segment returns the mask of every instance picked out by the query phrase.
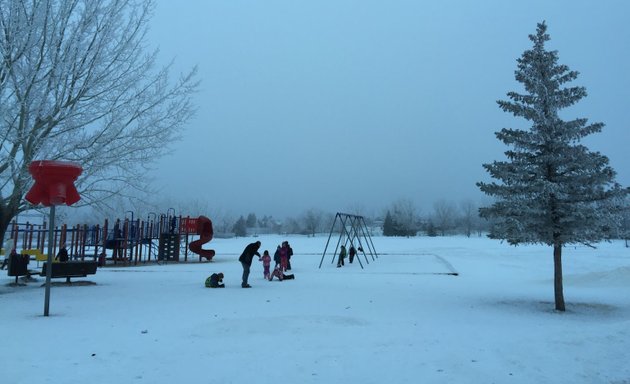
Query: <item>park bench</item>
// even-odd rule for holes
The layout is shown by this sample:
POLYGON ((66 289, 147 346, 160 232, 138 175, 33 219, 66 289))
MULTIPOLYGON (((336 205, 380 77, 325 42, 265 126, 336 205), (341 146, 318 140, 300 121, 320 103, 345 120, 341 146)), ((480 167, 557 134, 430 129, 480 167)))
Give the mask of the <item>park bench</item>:
MULTIPOLYGON (((67 278, 66 283, 71 283, 70 278, 75 277, 85 277, 96 273, 98 261, 69 261, 67 262, 53 262, 52 267, 52 278, 67 278)), ((16 285, 18 282, 18 277, 23 276, 30 276, 38 274, 45 277, 46 275, 47 262, 44 262, 42 266, 41 272, 29 270, 28 267, 29 255, 10 255, 10 260, 8 266, 8 276, 14 276, 16 285)))
MULTIPOLYGON (((71 283, 70 278, 75 277, 85 277, 88 275, 92 275, 96 273, 98 263, 95 261, 69 261, 67 262, 54 262, 52 265, 52 273, 51 278, 61 278, 65 277, 67 283, 71 283)), ((47 261, 42 266, 41 276, 46 276, 47 261)))

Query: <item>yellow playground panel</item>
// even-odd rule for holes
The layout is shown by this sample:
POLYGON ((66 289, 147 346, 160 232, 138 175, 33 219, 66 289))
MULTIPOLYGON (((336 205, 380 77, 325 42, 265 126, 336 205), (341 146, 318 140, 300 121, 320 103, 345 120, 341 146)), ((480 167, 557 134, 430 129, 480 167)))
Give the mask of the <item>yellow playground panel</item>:
POLYGON ((39 249, 25 249, 21 251, 21 255, 26 255, 35 256, 35 260, 37 263, 47 261, 47 254, 43 254, 39 249))

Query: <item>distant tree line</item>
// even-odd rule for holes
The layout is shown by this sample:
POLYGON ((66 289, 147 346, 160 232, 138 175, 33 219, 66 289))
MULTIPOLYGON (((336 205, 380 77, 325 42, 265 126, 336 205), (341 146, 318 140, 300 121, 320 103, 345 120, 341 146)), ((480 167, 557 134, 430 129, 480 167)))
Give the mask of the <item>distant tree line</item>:
MULTIPOLYGON (((357 215, 363 216, 374 235, 409 237, 418 236, 448 236, 453 235, 480 236, 488 230, 490 223, 480 218, 478 212, 479 206, 471 201, 463 201, 459 205, 445 201, 440 201, 435 203, 432 211, 426 214, 420 214, 409 200, 396 200, 383 213, 371 216, 361 212, 350 212, 357 215)), ((262 234, 299 234, 309 236, 313 236, 319 233, 328 233, 332 227, 335 213, 314 209, 309 209, 300 214, 279 220, 267 215, 260 219, 253 213, 242 215, 235 219, 223 216, 215 217, 215 230, 241 237, 262 234)))
POLYGON ((412 206, 395 203, 393 209, 388 209, 385 215, 382 227, 384 236, 403 236, 407 237, 419 235, 424 235, 432 237, 438 236, 459 235, 463 235, 470 237, 473 235, 481 236, 483 232, 488 229, 488 223, 480 218, 478 212, 478 206, 471 201, 465 201, 460 204, 459 207, 455 204, 442 200, 434 203, 433 211, 425 215, 416 214, 412 206))
MULTIPOLYGON (((372 236, 380 235, 398 237, 429 236, 429 237, 463 235, 468 237, 483 236, 489 232, 494 221, 481 218, 478 213, 481 205, 470 200, 463 200, 458 203, 442 200, 435 202, 430 211, 420 212, 410 201, 398 200, 393 202, 379 213, 370 214, 358 209, 343 209, 343 211, 363 216, 372 236)), ((213 222, 215 236, 236 236, 240 237, 269 234, 298 234, 308 236, 319 234, 327 234, 331 229, 336 212, 328 212, 315 208, 311 208, 293 216, 280 219, 270 215, 260 216, 253 212, 237 216, 231 213, 212 209, 206 202, 192 201, 175 203, 171 201, 163 202, 158 205, 175 210, 178 215, 194 217, 200 215, 208 216, 213 222)), ((98 223, 104 218, 111 218, 124 211, 109 212, 103 217, 88 212, 74 217, 75 209, 62 212, 64 222, 86 224, 98 223)), ((610 229, 608 238, 624 239, 630 243, 630 209, 626 209, 620 227, 610 229)), ((160 212, 167 210, 154 206, 137 206, 124 208, 133 210, 138 218, 146 218, 149 211, 160 212)), ((625 205, 630 208, 630 198, 625 205)))

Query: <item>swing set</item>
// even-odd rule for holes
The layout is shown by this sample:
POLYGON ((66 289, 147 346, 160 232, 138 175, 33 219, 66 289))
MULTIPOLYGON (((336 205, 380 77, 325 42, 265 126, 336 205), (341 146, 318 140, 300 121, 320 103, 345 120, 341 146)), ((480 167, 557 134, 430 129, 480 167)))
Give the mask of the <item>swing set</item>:
POLYGON ((341 213, 337 213, 333 222, 327 243, 320 261, 319 268, 321 269, 323 261, 326 255, 333 233, 339 233, 339 237, 336 246, 332 255, 331 264, 334 263, 336 256, 341 245, 345 246, 349 245, 357 251, 356 257, 362 269, 364 268, 359 254, 363 254, 366 264, 370 264, 367 255, 369 254, 373 261, 378 257, 366 224, 363 216, 341 213))

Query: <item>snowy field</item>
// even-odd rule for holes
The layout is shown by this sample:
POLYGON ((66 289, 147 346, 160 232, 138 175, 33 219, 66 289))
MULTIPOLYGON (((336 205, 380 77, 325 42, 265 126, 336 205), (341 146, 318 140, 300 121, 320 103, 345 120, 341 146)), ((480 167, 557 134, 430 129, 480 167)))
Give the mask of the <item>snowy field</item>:
POLYGON ((356 263, 336 269, 329 254, 318 268, 328 235, 320 237, 288 237, 295 253, 292 259, 295 281, 269 282, 262 279, 262 264, 255 259, 250 278, 251 289, 240 289, 241 267, 236 258, 248 243, 257 240, 272 253, 283 238, 276 236, 214 240, 205 246, 218 252, 213 262, 104 268, 86 279, 94 285, 54 286, 51 291, 50 317, 43 317, 44 297, 43 279, 18 287, 8 286, 13 280, 3 270, 0 279, 0 383, 63 383, 165 383, 364 383, 630 383, 630 250, 620 241, 602 244, 596 249, 572 246, 564 249, 566 313, 554 312, 552 249, 540 246, 511 246, 483 238, 372 238, 379 257, 363 269, 356 263), (206 289, 203 282, 212 272, 225 272, 226 289, 206 289))

